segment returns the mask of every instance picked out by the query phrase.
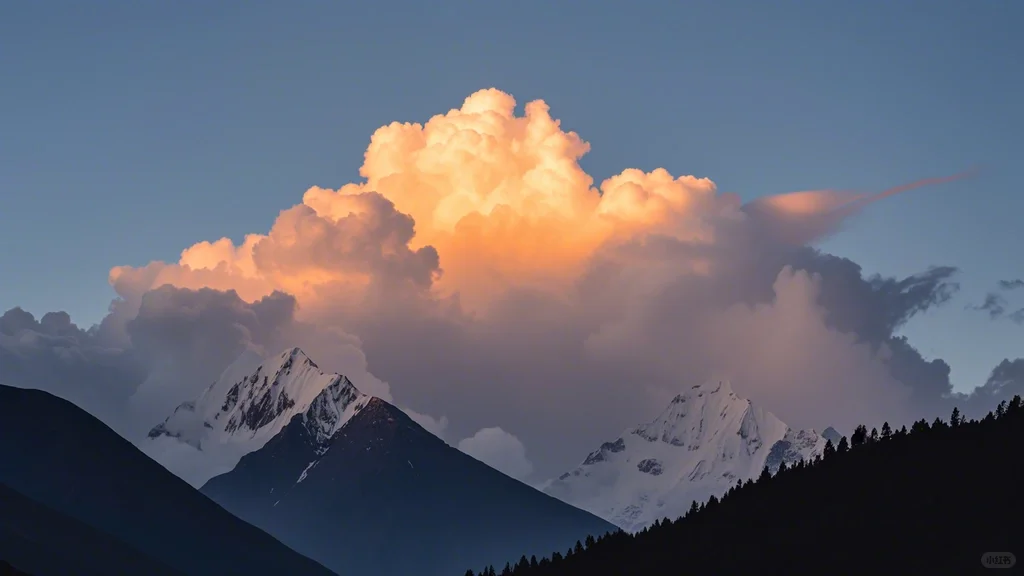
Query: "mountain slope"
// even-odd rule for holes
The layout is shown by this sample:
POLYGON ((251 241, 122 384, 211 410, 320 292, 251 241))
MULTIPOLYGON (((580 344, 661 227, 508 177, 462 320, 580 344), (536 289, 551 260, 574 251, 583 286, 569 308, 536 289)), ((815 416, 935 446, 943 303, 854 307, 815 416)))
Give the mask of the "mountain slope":
POLYGON ((64 576, 70 574, 85 576, 105 576, 111 574, 144 574, 148 576, 185 576, 182 572, 175 571, 112 537, 92 527, 40 504, 0 483, 0 574, 3 574, 3 562, 35 576, 64 576))
POLYGON ((97 528, 149 556, 185 573, 210 575, 280 573, 325 576, 331 572, 307 558, 302 557, 268 535, 234 517, 149 458, 94 417, 66 401, 44 392, 0 386, 0 481, 20 493, 52 509, 97 528))
POLYGON ((685 512, 694 500, 701 502, 713 495, 719 496, 740 480, 756 477, 767 464, 773 471, 784 461, 791 464, 802 458, 810 458, 824 450, 825 439, 812 430, 793 430, 772 414, 737 396, 726 381, 695 386, 674 398, 661 415, 650 423, 625 431, 621 437, 591 453, 580 466, 556 479, 544 490, 549 494, 601 517, 628 531, 637 531, 664 517, 676 517, 685 512))
POLYGON ((368 399, 345 376, 325 373, 298 348, 292 348, 264 361, 254 350, 247 350, 196 400, 180 404, 170 416, 152 429, 143 445, 144 450, 182 478, 198 487, 212 476, 231 470, 242 456, 260 448, 286 425, 294 415, 306 412, 325 389, 332 389, 333 401, 317 408, 331 412, 323 414, 329 428, 342 425, 368 399), (183 444, 198 452, 192 461, 162 458, 162 450, 170 445, 179 450, 186 447, 176 444, 183 444))
POLYGON ((452 448, 411 420, 401 410, 374 397, 330 438, 321 435, 315 418, 299 415, 261 449, 242 458, 235 470, 210 480, 201 490, 230 511, 277 536, 297 550, 348 576, 424 576, 462 574, 469 566, 516 559, 523 551, 539 554, 615 528, 604 521, 535 490, 452 448))
POLYGON ((1020 573, 1024 526, 1019 520, 1024 517, 1024 470, 1019 461, 1024 433, 1024 407, 1019 397, 979 422, 917 422, 908 434, 905 430, 846 449, 846 441, 822 459, 781 471, 773 477, 766 475, 673 522, 666 522, 636 535, 621 533, 596 541, 569 556, 554 556, 513 571, 514 576, 670 576, 743 574, 893 574, 961 575, 990 573, 991 568, 1003 568, 1003 574, 1020 573), (1007 554, 1016 554, 1016 566, 1008 567, 1007 554))

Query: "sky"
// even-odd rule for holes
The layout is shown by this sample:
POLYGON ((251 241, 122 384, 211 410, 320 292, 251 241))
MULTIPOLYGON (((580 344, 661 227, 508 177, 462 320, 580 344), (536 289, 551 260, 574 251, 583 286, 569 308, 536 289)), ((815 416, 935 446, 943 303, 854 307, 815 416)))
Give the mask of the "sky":
MULTIPOLYGON (((953 388, 964 393, 984 383, 1001 360, 1021 357, 1024 328, 1009 317, 1024 304, 1024 291, 999 290, 999 281, 1022 278, 1022 199, 1013 166, 1024 146, 1024 76, 1016 62, 1024 43, 1014 31, 1024 8, 1015 2, 697 2, 581 5, 567 2, 473 3, 186 2, 15 3, 0 8, 0 76, 9 80, 0 91, 0 245, 0 311, 18 306, 40 318, 48 311, 66 311, 82 329, 103 320, 115 295, 127 301, 128 316, 147 311, 141 294, 155 287, 144 271, 149 262, 177 263, 186 247, 226 237, 241 246, 247 234, 267 234, 281 212, 301 203, 311 186, 332 191, 367 178, 360 170, 372 134, 393 122, 425 122, 460 106, 479 90, 494 88, 515 99, 518 118, 528 102, 543 99, 560 128, 587 143, 585 155, 573 151, 575 140, 558 138, 556 155, 573 157, 594 188, 628 168, 697 177, 682 186, 719 214, 734 208, 725 192, 752 206, 771 195, 806 190, 880 191, 919 180, 977 171, 972 176, 904 192, 805 234, 806 243, 861 265, 864 273, 902 279, 940 265, 958 270, 932 278, 922 307, 886 313, 904 319, 871 336, 850 324, 845 331, 876 344, 902 334, 925 360, 944 359, 953 388), (990 293, 1006 300, 1002 316, 977 309, 990 293), (707 200, 703 178, 713 181, 719 200, 707 200), (115 293, 110 270, 122 266, 121 284, 115 293)), ((373 187, 394 191, 342 201, 324 192, 317 207, 292 212, 278 236, 295 238, 319 214, 351 210, 370 215, 323 246, 297 256, 284 239, 263 251, 260 282, 235 277, 196 279, 170 271, 159 279, 184 288, 235 288, 244 302, 224 304, 238 311, 274 289, 289 293, 297 304, 294 321, 358 338, 367 363, 354 369, 434 417, 463 415, 463 439, 500 426, 524 439, 528 453, 540 450, 541 425, 529 442, 525 424, 489 405, 512 399, 458 383, 415 384, 416 366, 395 357, 414 347, 423 371, 488 379, 487 358, 507 381, 532 377, 509 366, 535 363, 533 376, 546 384, 517 388, 519 404, 573 402, 554 390, 557 341, 541 351, 493 336, 501 355, 477 354, 481 368, 429 348, 429 324, 352 312, 367 295, 395 301, 381 310, 424 310, 405 284, 461 297, 460 312, 485 318, 470 332, 483 342, 503 328, 548 304, 506 298, 502 282, 513 276, 566 298, 568 288, 598 281, 601 272, 572 267, 588 257, 624 263, 635 253, 594 248, 607 234, 576 219, 587 199, 570 193, 571 212, 545 241, 578 243, 516 252, 488 251, 443 233, 468 211, 454 203, 431 213, 398 190, 427 180, 379 184, 384 175, 403 166, 398 149, 381 152, 373 187), (380 250, 344 244, 363 233, 384 245, 380 250), (311 287, 308 274, 316 272, 330 287, 311 287)), ((701 323, 678 335, 633 319, 591 326, 588 305, 604 314, 627 296, 558 308, 596 335, 587 345, 624 350, 621 339, 661 334, 661 342, 688 342, 701 323)), ((561 454, 536 455, 532 473, 550 472, 615 427, 652 417, 658 396, 600 424, 587 424, 561 454)), ((723 320, 709 324, 731 343, 749 320, 769 333, 806 312, 751 309, 747 320, 722 300, 723 320)), ((118 334, 129 337, 151 382, 154 363, 192 357, 172 346, 163 329, 133 334, 121 324, 118 334)), ((791 288, 813 299, 813 278, 781 266, 764 274, 764 290, 791 288)), ((686 211, 678 205, 632 214, 618 232, 641 224, 665 233, 664 213, 686 211)), ((732 245, 705 259, 754 257, 722 278, 747 282, 760 260, 732 245)), ((447 166, 485 152, 465 142, 433 161, 447 166)), ((820 272, 832 265, 787 252, 777 262, 820 272)), ((446 175, 449 186, 493 186, 496 175, 460 180, 469 170, 446 175)), ((722 364, 673 372, 750 374, 722 359, 722 364)), ((194 378, 206 378, 227 356, 195 361, 194 378)), ((503 109, 505 97, 486 92, 472 109, 503 109)), ((618 364, 670 370, 650 358, 629 354, 618 364)), ((533 185, 586 189, 571 173, 568 181, 533 185)), ((211 250, 190 261, 224 260, 226 252, 211 250)), ((798 387, 764 397, 790 403, 798 387)), ((416 141, 416 135, 383 135, 381 142, 416 141)), ((830 378, 810 370, 776 378, 830 378)), ((329 339, 303 335, 330 355, 329 339)), ((659 299, 644 292, 634 297, 641 308, 659 299)), ((764 222, 789 222, 768 209, 764 222)), ((262 344, 289 346, 275 334, 262 344)), ((167 318, 166 306, 146 318, 167 318)), ((638 202, 625 191, 621 206, 638 202)))

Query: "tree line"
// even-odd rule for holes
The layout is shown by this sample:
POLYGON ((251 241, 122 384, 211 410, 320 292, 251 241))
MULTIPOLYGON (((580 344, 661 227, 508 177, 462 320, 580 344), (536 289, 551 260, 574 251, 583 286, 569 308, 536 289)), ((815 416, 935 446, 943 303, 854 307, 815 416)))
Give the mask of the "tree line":
POLYGON ((828 440, 823 454, 791 466, 783 464, 773 476, 766 467, 757 479, 740 480, 720 498, 712 497, 705 503, 693 502, 687 514, 675 520, 664 519, 634 535, 621 531, 578 541, 574 547, 540 559, 524 557, 499 569, 491 565, 478 572, 468 569, 464 576, 615 576, 762 573, 876 573, 967 574, 983 570, 982 557, 987 552, 1007 552, 1024 557, 1024 406, 1019 395, 979 420, 966 420, 956 408, 947 422, 938 417, 931 423, 923 419, 895 430, 886 422, 879 430, 861 425, 834 445, 828 440))

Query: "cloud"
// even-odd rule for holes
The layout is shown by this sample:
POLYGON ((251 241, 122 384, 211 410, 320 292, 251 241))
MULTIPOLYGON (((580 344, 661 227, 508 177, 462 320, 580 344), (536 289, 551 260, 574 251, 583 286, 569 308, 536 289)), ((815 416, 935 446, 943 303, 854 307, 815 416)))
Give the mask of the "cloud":
POLYGON ((561 126, 543 101, 528 102, 520 115, 511 95, 492 89, 471 94, 459 107, 420 123, 391 123, 372 134, 357 181, 332 189, 311 187, 265 231, 248 235, 236 244, 226 237, 185 247, 178 261, 112 268, 109 279, 118 295, 108 316, 89 338, 127 352, 147 369, 129 397, 138 412, 165 407, 176 394, 185 400, 242 346, 302 346, 322 367, 348 374, 358 386, 439 418, 408 412, 440 437, 475 437, 482 430, 516 430, 538 477, 549 477, 572 467, 593 445, 655 415, 681 388, 712 378, 730 378, 736 391, 760 403, 792 425, 849 429, 862 421, 902 421, 949 412, 954 401, 977 408, 1012 388, 981 387, 972 397, 953 394, 945 361, 925 358, 897 331, 916 315, 949 301, 958 290, 955 268, 936 266, 902 278, 866 276, 857 264, 812 247, 866 207, 893 194, 966 176, 922 180, 877 193, 829 190, 780 194, 745 203, 707 178, 629 168, 598 182, 578 164, 591 145, 561 126))
POLYGON ((985 298, 984 302, 980 305, 967 307, 971 309, 988 313, 989 317, 994 320, 999 318, 1005 315, 1007 303, 1004 297, 996 293, 988 293, 985 298))
POLYGON ((513 478, 520 479, 528 477, 533 471, 533 466, 526 456, 526 450, 523 444, 516 436, 505 431, 499 427, 482 428, 472 436, 461 440, 458 444, 458 449, 513 478))
POLYGON ((234 291, 192 290, 165 285, 142 294, 134 317, 124 323, 123 332, 128 344, 113 348, 107 340, 122 341, 122 335, 105 334, 101 326, 85 332, 75 326, 65 312, 49 313, 37 322, 31 315, 15 307, 0 318, 0 382, 23 387, 42 388, 66 398, 92 412, 128 438, 138 439, 183 401, 195 399, 222 371, 249 347, 266 356, 296 345, 318 358, 321 368, 346 374, 361 390, 392 401, 389 385, 370 374, 358 339, 334 327, 320 327, 295 319, 297 303, 293 297, 277 291, 252 303, 243 301, 234 291))
MULTIPOLYGON (((1017 324, 1024 324, 1024 306, 1009 313, 1010 304, 1004 296, 995 292, 989 292, 981 305, 968 305, 967 309, 986 312, 992 320, 997 320, 1004 317, 1017 324)), ((1024 280, 1017 279, 1013 280, 999 280, 998 285, 999 289, 1003 291, 1010 291, 1024 287, 1024 280)))
POLYGON ((1005 290, 1014 290, 1024 288, 1024 279, 1014 279, 1010 280, 1000 280, 998 283, 1000 289, 1005 290))
POLYGON ((415 422, 439 438, 443 440, 449 423, 447 417, 443 416, 439 418, 435 418, 426 414, 422 414, 410 409, 405 409, 404 412, 415 422))
POLYGON ((43 389, 74 402, 120 431, 124 432, 122 416, 127 409, 127 399, 145 374, 144 366, 117 344, 105 340, 98 330, 82 330, 72 323, 70 318, 65 312, 50 312, 37 321, 33 315, 19 308, 12 308, 0 316, 0 383, 18 387, 43 389))

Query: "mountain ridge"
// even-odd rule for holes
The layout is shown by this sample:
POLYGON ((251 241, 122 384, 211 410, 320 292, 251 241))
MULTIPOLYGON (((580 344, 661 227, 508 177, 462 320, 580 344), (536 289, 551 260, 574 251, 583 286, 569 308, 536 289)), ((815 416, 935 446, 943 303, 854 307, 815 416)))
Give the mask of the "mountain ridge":
POLYGON ((584 511, 572 507, 498 471, 452 447, 422 427, 400 409, 379 398, 374 397, 325 443, 301 416, 296 414, 285 428, 261 449, 244 456, 233 471, 212 478, 200 490, 234 514, 276 535, 297 550, 346 575, 389 576, 438 576, 461 573, 470 565, 515 559, 525 549, 541 554, 550 549, 567 546, 588 535, 616 530, 612 525, 584 511))

